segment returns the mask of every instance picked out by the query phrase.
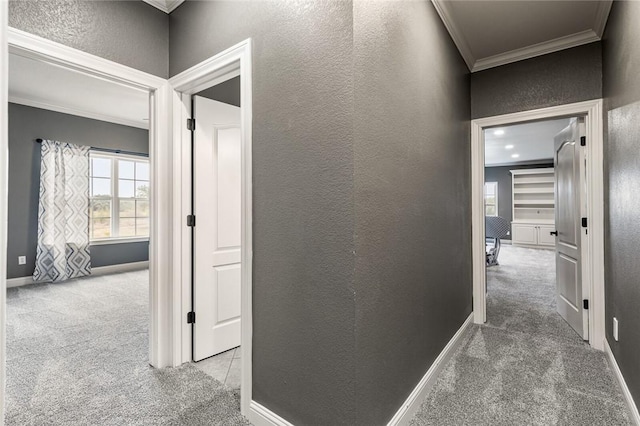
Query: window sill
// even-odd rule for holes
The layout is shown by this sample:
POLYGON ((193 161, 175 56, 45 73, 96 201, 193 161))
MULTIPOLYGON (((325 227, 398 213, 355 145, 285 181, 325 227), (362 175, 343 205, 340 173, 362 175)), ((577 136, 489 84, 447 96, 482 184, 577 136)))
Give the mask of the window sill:
POLYGON ((148 242, 150 237, 131 237, 129 238, 115 238, 95 240, 90 240, 90 246, 101 245, 106 245, 121 244, 141 242, 148 242))

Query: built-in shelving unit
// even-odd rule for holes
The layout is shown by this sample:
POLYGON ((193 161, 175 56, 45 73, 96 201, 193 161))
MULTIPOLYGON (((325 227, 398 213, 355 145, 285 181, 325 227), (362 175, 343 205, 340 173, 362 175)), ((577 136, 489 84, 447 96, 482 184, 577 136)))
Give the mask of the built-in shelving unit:
POLYGON ((542 246, 546 247, 555 245, 555 238, 550 233, 555 230, 555 181, 554 168, 542 168, 538 169, 527 169, 511 170, 512 178, 512 244, 535 247, 542 246))

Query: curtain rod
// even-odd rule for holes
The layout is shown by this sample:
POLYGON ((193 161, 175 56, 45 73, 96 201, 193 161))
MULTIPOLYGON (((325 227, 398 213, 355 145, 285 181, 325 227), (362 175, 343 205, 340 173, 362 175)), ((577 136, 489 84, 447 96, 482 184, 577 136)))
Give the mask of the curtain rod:
MULTIPOLYGON (((90 147, 90 150, 95 151, 106 152, 136 156, 140 156, 149 157, 149 155, 144 153, 135 152, 123 150, 95 147, 90 147)), ((39 138, 35 140, 38 143, 42 143, 43 139, 39 138)))

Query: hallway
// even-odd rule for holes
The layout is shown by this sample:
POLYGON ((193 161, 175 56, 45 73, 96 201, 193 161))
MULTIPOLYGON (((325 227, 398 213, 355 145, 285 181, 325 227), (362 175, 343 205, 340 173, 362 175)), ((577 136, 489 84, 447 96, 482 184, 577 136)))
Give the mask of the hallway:
POLYGON ((461 346, 445 368, 413 420, 411 425, 479 424, 578 425, 631 425, 627 407, 603 353, 592 349, 573 331, 555 311, 555 282, 554 251, 536 250, 504 245, 500 255, 500 265, 487 270, 488 297, 486 325, 473 327, 461 346))

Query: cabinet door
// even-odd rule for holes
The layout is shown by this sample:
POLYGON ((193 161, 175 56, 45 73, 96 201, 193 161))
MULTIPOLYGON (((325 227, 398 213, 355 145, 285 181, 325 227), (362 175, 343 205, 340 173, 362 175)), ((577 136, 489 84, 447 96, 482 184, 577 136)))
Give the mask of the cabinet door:
POLYGON ((533 245, 537 244, 537 232, 536 225, 522 224, 512 224, 512 240, 514 244, 522 244, 533 245))
POLYGON ((556 237, 550 234, 551 232, 555 231, 555 226, 549 225, 539 225, 538 228, 538 244, 545 246, 555 246, 556 237))

